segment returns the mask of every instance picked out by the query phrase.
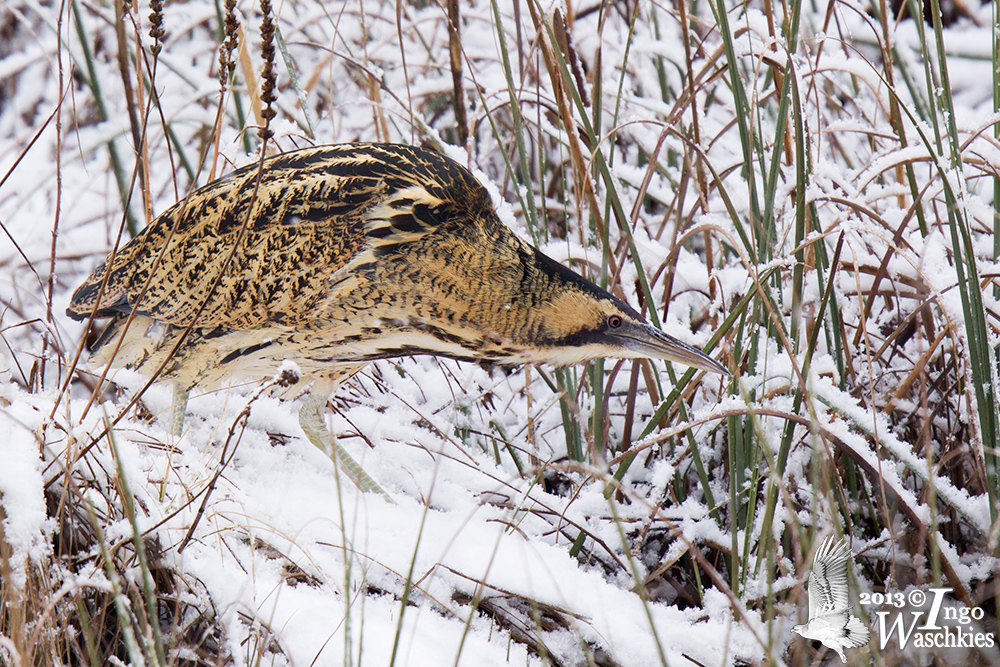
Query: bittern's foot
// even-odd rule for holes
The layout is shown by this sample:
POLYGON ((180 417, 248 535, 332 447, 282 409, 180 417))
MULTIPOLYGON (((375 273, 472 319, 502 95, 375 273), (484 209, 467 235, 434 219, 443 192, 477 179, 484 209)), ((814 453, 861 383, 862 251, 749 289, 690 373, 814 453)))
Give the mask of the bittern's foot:
POLYGON ((379 493, 390 502, 395 504, 391 497, 374 481, 336 440, 326 425, 325 416, 328 395, 314 392, 307 397, 299 413, 299 423, 309 441, 334 460, 335 466, 344 473, 361 491, 379 493))

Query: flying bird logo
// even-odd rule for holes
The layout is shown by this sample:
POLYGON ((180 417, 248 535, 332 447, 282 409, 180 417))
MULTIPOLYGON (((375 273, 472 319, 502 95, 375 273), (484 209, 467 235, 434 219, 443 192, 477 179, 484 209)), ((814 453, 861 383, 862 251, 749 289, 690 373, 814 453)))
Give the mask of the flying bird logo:
POLYGON ((844 649, 866 646, 870 639, 870 630, 855 616, 850 614, 847 569, 851 555, 844 539, 837 542, 829 536, 820 547, 815 556, 808 583, 808 623, 794 626, 793 631, 808 639, 815 640, 836 651, 843 662, 847 662, 844 649))

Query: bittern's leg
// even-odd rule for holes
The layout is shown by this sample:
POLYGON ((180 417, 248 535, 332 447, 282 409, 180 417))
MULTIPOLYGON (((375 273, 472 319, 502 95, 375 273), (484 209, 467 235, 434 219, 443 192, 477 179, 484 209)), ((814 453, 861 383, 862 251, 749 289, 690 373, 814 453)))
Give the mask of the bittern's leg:
POLYGON ((323 386, 315 387, 306 399, 299 413, 299 422, 307 438, 317 447, 333 458, 338 468, 345 473, 358 488, 365 492, 377 492, 393 503, 391 498, 361 467, 339 443, 327 427, 325 413, 331 385, 322 382, 323 386))
POLYGON ((188 389, 179 382, 175 382, 173 399, 171 431, 174 435, 181 436, 185 419, 188 396, 188 389))

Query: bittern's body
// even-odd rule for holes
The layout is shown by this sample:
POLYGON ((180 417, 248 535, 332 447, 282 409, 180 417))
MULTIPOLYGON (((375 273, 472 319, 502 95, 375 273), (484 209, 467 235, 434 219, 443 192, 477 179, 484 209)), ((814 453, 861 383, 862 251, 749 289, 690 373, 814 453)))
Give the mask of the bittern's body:
POLYGON ((200 189, 165 212, 107 261, 76 291, 67 312, 74 318, 114 317, 100 343, 106 356, 116 349, 114 363, 172 379, 181 386, 214 385, 230 377, 258 380, 272 377, 286 358, 298 364, 304 381, 328 381, 378 358, 425 354, 508 365, 535 361, 564 365, 599 357, 659 357, 722 373, 724 368, 697 350, 648 326, 633 308, 532 248, 499 222, 487 192, 468 170, 432 151, 391 144, 345 144, 294 151, 239 170, 200 189))

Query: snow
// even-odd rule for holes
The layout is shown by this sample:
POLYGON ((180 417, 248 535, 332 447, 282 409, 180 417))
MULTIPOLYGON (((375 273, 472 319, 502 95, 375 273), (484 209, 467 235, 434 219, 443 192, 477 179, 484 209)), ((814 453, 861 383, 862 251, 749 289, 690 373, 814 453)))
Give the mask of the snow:
MULTIPOLYGON (((722 648, 709 639, 729 631, 753 655, 760 649, 726 618, 648 604, 596 570, 583 568, 566 553, 566 543, 552 544, 543 536, 552 526, 534 513, 558 500, 535 491, 498 506, 470 496, 462 471, 484 492, 510 493, 508 476, 479 459, 477 467, 442 456, 432 468, 410 465, 407 450, 426 458, 425 450, 386 440, 401 429, 389 427, 384 435, 366 434, 377 446, 364 463, 369 473, 386 478, 397 505, 336 483, 330 460, 300 437, 276 447, 264 432, 279 425, 275 417, 282 404, 262 399, 251 411, 250 424, 216 485, 192 542, 175 559, 182 570, 204 582, 225 617, 246 610, 274 631, 292 664, 336 664, 345 651, 361 651, 376 664, 388 664, 394 633, 400 633, 399 657, 409 665, 468 664, 542 664, 485 620, 452 601, 454 591, 491 596, 519 595, 571 613, 572 632, 553 635, 549 648, 571 656, 583 640, 605 646, 621 664, 656 664, 661 647, 672 664, 719 663, 722 648), (365 587, 399 591, 406 577, 416 582, 412 596, 418 607, 404 607, 387 595, 358 594, 365 587), (293 563, 315 582, 292 584, 286 579, 284 563, 293 563), (385 458, 395 461, 396 478, 384 464, 385 458), (400 486, 417 487, 411 494, 399 493, 400 486), (351 646, 345 646, 347 625, 351 627, 351 646)), ((169 457, 126 436, 135 425, 120 424, 116 441, 121 466, 149 515, 141 523, 177 545, 193 521, 197 504, 186 500, 203 489, 219 465, 220 447, 201 449, 196 443, 220 439, 243 406, 235 396, 217 423, 199 422, 176 441, 169 457), (142 490, 141 478, 165 490, 161 498, 142 490)), ((17 497, 19 523, 8 527, 8 541, 26 555, 32 553, 12 536, 35 536, 34 551, 43 547, 45 513, 41 495, 37 448, 29 434, 17 448, 4 447, 12 457, 28 452, 24 461, 12 460, 0 480, 5 499, 17 497), (21 484, 10 483, 11 474, 21 477, 21 484)), ((596 489, 583 498, 575 514, 605 507, 596 489)), ((106 529, 110 540, 131 534, 126 521, 106 529)), ((170 440, 170 434, 145 426, 141 430, 159 441, 170 440)), ((444 450, 446 443, 430 441, 424 433, 424 448, 444 450)), ((102 420, 91 419, 91 430, 100 428, 102 420)), ((49 451, 56 456, 60 442, 54 441, 49 451)))
POLYGON ((52 528, 42 491, 41 465, 36 430, 41 420, 40 409, 26 396, 20 401, 12 404, 0 414, 0 433, 5 434, 3 450, 3 463, 0 467, 0 498, 2 505, 0 535, 11 551, 8 565, 11 574, 10 582, 16 590, 25 591, 28 560, 43 563, 50 551, 49 537, 52 528))

